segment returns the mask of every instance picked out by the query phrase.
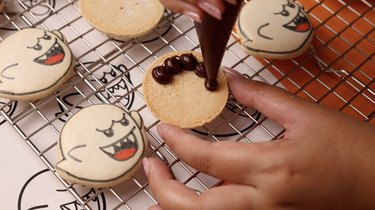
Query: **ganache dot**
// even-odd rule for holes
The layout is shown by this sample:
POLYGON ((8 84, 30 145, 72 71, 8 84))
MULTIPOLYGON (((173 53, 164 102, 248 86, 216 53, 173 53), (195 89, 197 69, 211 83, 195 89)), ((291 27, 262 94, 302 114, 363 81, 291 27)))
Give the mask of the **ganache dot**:
POLYGON ((176 55, 177 56, 173 56, 164 60, 164 65, 167 69, 171 71, 175 74, 176 74, 180 73, 183 69, 183 66, 180 60, 180 57, 176 55))
POLYGON ((207 80, 206 78, 205 85, 206 89, 210 91, 214 91, 216 90, 218 86, 218 82, 215 80, 207 80))
POLYGON ((182 64, 184 69, 187 70, 195 70, 195 66, 197 65, 197 60, 194 55, 193 55, 190 53, 186 53, 181 55, 180 56, 180 60, 182 64))
POLYGON ((152 75, 155 80, 160 84, 167 84, 171 82, 173 77, 172 76, 172 72, 163 66, 156 66, 152 71, 152 75))
POLYGON ((203 78, 207 78, 207 74, 206 69, 204 63, 205 62, 199 62, 196 66, 194 71, 196 75, 203 78))

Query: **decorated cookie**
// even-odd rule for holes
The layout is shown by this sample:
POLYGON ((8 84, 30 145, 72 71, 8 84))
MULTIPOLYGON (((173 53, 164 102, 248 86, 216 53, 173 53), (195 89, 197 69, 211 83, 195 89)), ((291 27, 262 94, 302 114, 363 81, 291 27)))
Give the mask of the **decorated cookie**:
POLYGON ((138 113, 134 111, 129 113, 117 106, 104 104, 90 106, 81 110, 71 117, 63 127, 58 144, 60 152, 60 161, 56 165, 56 170, 59 175, 70 182, 79 184, 83 186, 98 188, 109 187, 119 183, 129 178, 136 172, 141 164, 141 160, 148 144, 145 135, 145 131, 142 118, 138 113))
POLYGON ((66 43, 62 34, 57 31, 47 31, 42 29, 28 28, 15 33, 4 40, 0 45, 0 97, 17 100, 30 101, 44 97, 53 92, 71 76, 73 72, 73 56, 71 51, 66 43))
POLYGON ((154 115, 163 122, 173 124, 182 128, 193 128, 201 126, 211 121, 222 112, 226 104, 228 96, 228 88, 224 73, 220 70, 217 77, 218 86, 215 91, 208 90, 205 86, 206 74, 201 53, 192 51, 182 51, 169 53, 154 61, 146 71, 143 83, 143 93, 146 104, 154 115))
POLYGON ((313 28, 307 14, 299 2, 290 0, 252 0, 243 6, 237 20, 236 27, 236 31, 239 36, 241 44, 248 54, 267 58, 284 59, 291 58, 299 55, 306 51, 310 45, 313 35, 313 28))
POLYGON ((127 40, 145 35, 154 29, 162 18, 164 11, 163 5, 157 0, 84 0, 80 0, 80 8, 82 16, 95 28, 113 38, 126 41, 127 40))

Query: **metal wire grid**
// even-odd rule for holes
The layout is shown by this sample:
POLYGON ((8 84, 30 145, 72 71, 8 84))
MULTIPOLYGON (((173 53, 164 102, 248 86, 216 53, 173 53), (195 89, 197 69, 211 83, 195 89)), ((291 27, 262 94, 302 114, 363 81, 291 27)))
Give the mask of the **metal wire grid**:
MULTIPOLYGON (((17 112, 9 112, 9 107, 16 102, 8 101, 1 106, 0 114, 15 130, 52 172, 57 159, 57 139, 64 122, 73 114, 87 105, 101 103, 112 103, 127 109, 138 111, 144 118, 151 149, 148 155, 159 157, 167 163, 178 180, 186 185, 199 191, 203 191, 221 182, 200 172, 180 161, 157 134, 155 126, 159 122, 149 111, 143 101, 142 88, 142 78, 147 66, 156 58, 169 51, 182 50, 198 50, 199 46, 192 21, 183 16, 166 12, 163 20, 152 34, 138 39, 122 42, 110 39, 87 24, 80 14, 77 0, 43 1, 31 1, 19 0, 7 2, 8 11, 1 15, 1 28, 4 29, 0 35, 1 40, 18 30, 28 27, 36 27, 48 30, 59 30, 66 36, 75 57, 77 74, 54 95, 35 102, 18 103, 17 112)), ((351 1, 336 1, 340 6, 333 11, 329 1, 302 1, 310 15, 316 31, 329 31, 331 35, 328 39, 316 33, 312 49, 306 55, 286 61, 258 60, 243 53, 235 39, 229 41, 227 50, 222 65, 234 67, 250 78, 285 87, 295 94, 332 107, 326 100, 332 96, 339 99, 332 106, 373 124, 375 99, 373 78, 375 77, 374 69, 374 7, 370 2, 362 0, 359 7, 351 1), (342 35, 348 29, 353 30, 360 38, 354 42, 342 35), (346 55, 353 50, 364 57, 359 64, 346 55), (337 31, 329 21, 337 19, 346 26, 337 31), (364 33, 356 25, 359 20, 372 27, 364 33), (340 15, 342 10, 348 10, 357 17, 351 20, 340 15), (350 46, 343 51, 333 43, 338 39, 350 46), (353 93, 349 97, 339 89, 343 85, 348 86, 353 93), (359 44, 364 40, 371 45, 364 49, 359 44), (329 15, 323 18, 319 15, 323 10, 329 15), (345 62, 345 68, 341 68, 341 62, 345 62), (356 102, 361 97, 361 106, 356 102), (322 91, 315 93, 317 87, 322 91), (311 68, 319 68, 312 72, 311 68), (315 88, 312 92, 311 85, 315 88), (259 65, 258 61, 265 65, 259 65)), ((269 140, 280 138, 284 130, 254 110, 244 107, 232 99, 228 103, 227 110, 216 119, 214 123, 192 131, 209 141, 219 141, 223 139, 252 142, 258 139, 269 140)), ((55 174, 83 208, 92 209, 91 201, 104 193, 111 202, 107 209, 142 209, 157 202, 151 195, 144 172, 139 172, 128 181, 114 188, 98 190, 93 198, 85 198, 80 187, 66 182, 55 174)))
POLYGON ((302 95, 316 102, 324 104, 324 101, 332 95, 338 98, 337 104, 326 104, 337 109, 351 114, 366 121, 372 121, 374 112, 374 93, 373 89, 374 67, 374 62, 373 58, 374 54, 374 8, 372 4, 366 1, 318 1, 314 4, 309 1, 303 1, 306 5, 310 3, 308 11, 312 20, 315 25, 315 35, 313 43, 313 47, 309 53, 312 55, 289 60, 292 64, 290 70, 286 71, 278 68, 278 63, 274 62, 266 61, 267 65, 272 66, 280 75, 280 82, 286 81, 290 83, 289 89, 296 94, 302 95), (339 92, 341 86, 348 85, 356 91, 352 95, 343 97, 346 93, 339 92), (365 111, 357 107, 353 101, 360 97, 366 99, 360 102, 371 108, 365 111), (330 73, 341 79, 331 83, 323 81, 330 73), (309 89, 310 84, 313 88, 319 87, 322 93, 317 95, 312 94, 313 90, 309 89), (298 75, 306 78, 293 79, 293 75, 297 72, 303 72, 307 75, 298 75), (363 43, 367 44, 368 48, 364 50, 363 43), (329 7, 335 4, 335 11, 329 7), (349 12, 353 16, 349 18, 346 16, 349 12), (318 67, 317 73, 311 70, 318 67), (358 37, 352 39, 348 34, 358 37), (339 27, 334 27, 338 24, 344 25, 339 27), (368 29, 364 30, 364 26, 368 26, 368 29), (347 112, 348 107, 353 110, 347 112), (318 85, 311 85, 313 83, 318 83, 318 85), (357 11, 358 7, 362 10, 357 11))

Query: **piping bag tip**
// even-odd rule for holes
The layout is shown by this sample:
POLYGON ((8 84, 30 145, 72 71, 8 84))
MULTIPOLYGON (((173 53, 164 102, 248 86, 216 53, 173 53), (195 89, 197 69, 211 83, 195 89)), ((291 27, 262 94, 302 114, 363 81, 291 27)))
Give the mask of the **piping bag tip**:
POLYGON ((214 17, 206 14, 201 23, 195 21, 195 26, 202 53, 205 66, 207 73, 207 79, 205 83, 208 90, 212 91, 216 90, 217 87, 210 86, 209 84, 213 84, 216 80, 217 76, 225 51, 232 30, 236 21, 239 12, 243 2, 238 0, 237 4, 231 4, 225 1, 225 10, 220 21, 214 17))

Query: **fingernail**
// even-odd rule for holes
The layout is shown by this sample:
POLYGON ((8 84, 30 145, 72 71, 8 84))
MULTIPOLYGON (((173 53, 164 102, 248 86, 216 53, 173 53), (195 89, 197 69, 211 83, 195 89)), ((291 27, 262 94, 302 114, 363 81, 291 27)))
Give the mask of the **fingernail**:
POLYGON ((146 158, 143 158, 143 162, 142 160, 144 170, 147 177, 148 177, 149 169, 149 162, 148 158, 144 157, 146 158))
POLYGON ((239 72, 231 68, 227 67, 222 67, 226 76, 229 78, 243 78, 244 76, 239 72))
POLYGON ((222 13, 219 8, 212 4, 208 2, 201 2, 197 4, 199 5, 198 6, 205 11, 205 12, 214 17, 217 19, 221 20, 222 18, 222 13))
POLYGON ((196 13, 191 11, 185 11, 187 10, 183 11, 182 10, 182 14, 190 18, 194 21, 200 23, 202 22, 202 20, 200 16, 196 13))
POLYGON ((163 123, 161 123, 156 126, 158 134, 159 134, 162 139, 163 137, 163 131, 161 127, 163 126, 163 123))
POLYGON ((161 206, 159 205, 154 205, 152 206, 151 206, 147 209, 150 210, 163 210, 161 206))

